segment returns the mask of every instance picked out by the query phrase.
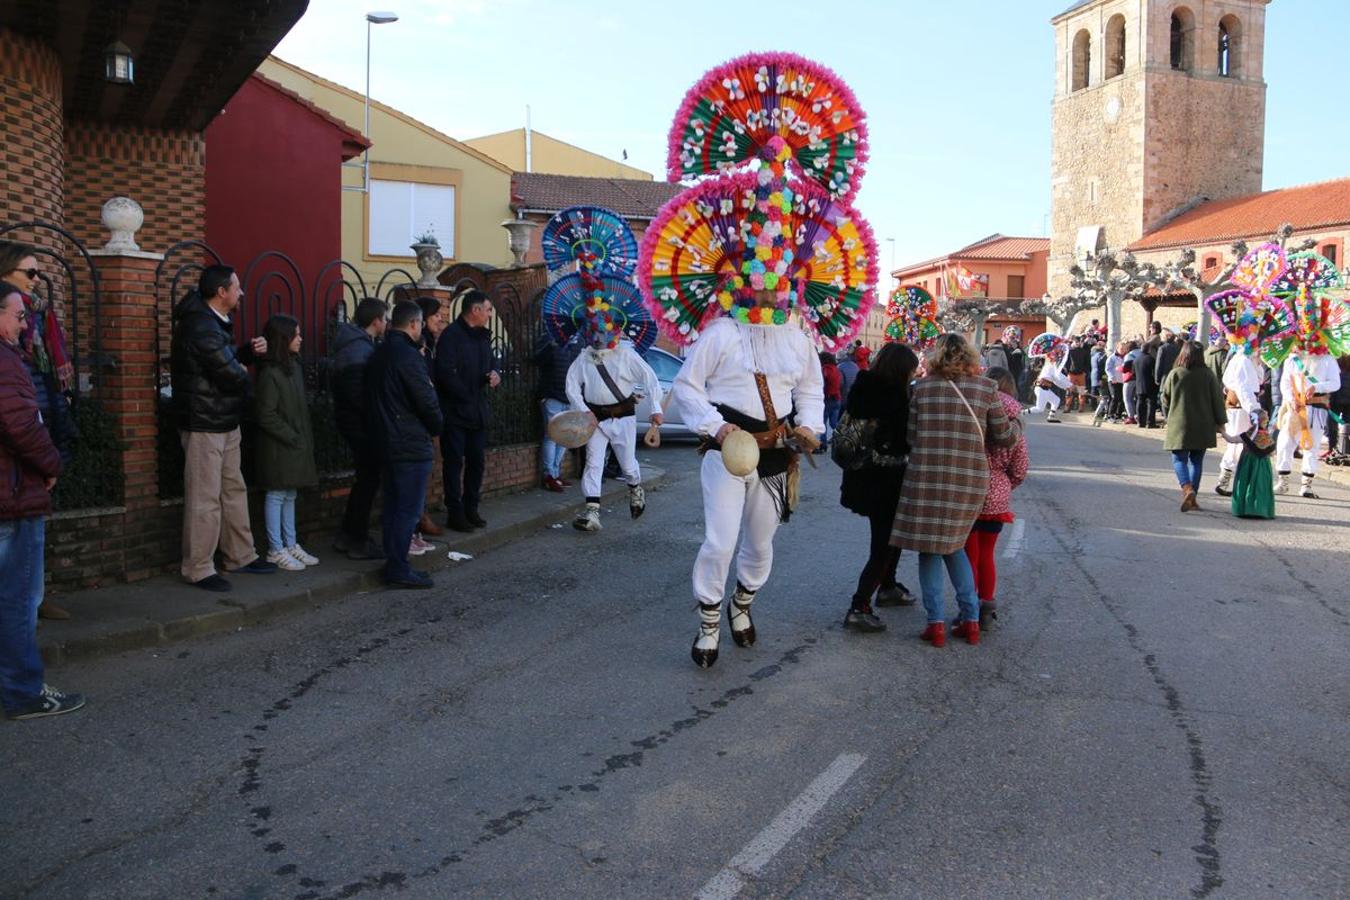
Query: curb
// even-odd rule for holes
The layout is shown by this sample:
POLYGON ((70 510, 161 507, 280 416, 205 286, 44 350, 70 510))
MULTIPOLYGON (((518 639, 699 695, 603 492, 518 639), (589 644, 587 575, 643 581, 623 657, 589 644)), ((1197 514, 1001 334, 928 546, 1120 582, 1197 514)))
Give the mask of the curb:
MULTIPOLYGON (((216 601, 221 608, 165 620, 128 618, 111 625, 105 632, 63 639, 39 635, 39 648, 47 667, 135 650, 168 645, 188 639, 250 626, 346 599, 357 592, 384 589, 377 569, 330 575, 325 583, 311 587, 299 587, 288 593, 264 599, 229 596, 216 601)), ((514 542, 556 522, 560 516, 571 516, 577 503, 557 504, 508 524, 455 538, 453 546, 437 543, 437 551, 421 558, 420 566, 434 573, 451 568, 452 563, 444 556, 448 549, 479 555, 514 542)), ((667 478, 665 470, 650 464, 644 467, 643 485, 649 490, 660 488, 667 478)), ((601 497, 610 498, 621 494, 626 485, 617 481, 606 484, 601 497)))

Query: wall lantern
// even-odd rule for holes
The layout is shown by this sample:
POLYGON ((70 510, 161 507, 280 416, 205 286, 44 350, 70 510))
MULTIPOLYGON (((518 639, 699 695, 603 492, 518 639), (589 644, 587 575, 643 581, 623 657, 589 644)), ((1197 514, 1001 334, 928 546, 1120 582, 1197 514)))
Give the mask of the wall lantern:
POLYGON ((110 83, 119 84, 132 84, 134 80, 134 60, 130 49, 119 40, 106 47, 104 51, 105 63, 105 80, 110 83))

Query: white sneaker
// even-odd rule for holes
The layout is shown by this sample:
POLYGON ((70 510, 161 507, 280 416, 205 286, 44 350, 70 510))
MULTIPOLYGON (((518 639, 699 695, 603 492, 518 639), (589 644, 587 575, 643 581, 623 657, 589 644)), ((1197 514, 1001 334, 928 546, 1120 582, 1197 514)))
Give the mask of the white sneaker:
POLYGON ((409 556, 419 556, 424 554, 430 549, 430 545, 420 539, 420 535, 414 534, 410 544, 409 552, 409 556))
POLYGON ((599 531, 602 527, 599 515, 599 504, 588 503, 583 513, 579 514, 573 522, 574 527, 578 530, 594 533, 599 531))
POLYGON ((319 565, 320 560, 307 552, 298 543, 288 548, 287 552, 294 558, 304 564, 306 567, 319 565))
POLYGON ((266 557, 267 561, 276 565, 280 569, 286 571, 301 571, 306 568, 305 564, 291 555, 288 551, 284 550, 278 551, 270 551, 266 557))
POLYGON ((1276 479, 1273 488, 1273 493, 1280 495, 1287 494, 1289 487, 1289 479, 1287 474, 1279 474, 1276 479))

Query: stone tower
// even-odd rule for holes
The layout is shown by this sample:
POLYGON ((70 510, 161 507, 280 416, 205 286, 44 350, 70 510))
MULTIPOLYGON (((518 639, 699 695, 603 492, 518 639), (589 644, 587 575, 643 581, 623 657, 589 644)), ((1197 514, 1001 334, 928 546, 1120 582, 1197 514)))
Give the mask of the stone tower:
POLYGON ((1163 222, 1200 202, 1260 192, 1262 184, 1265 90, 1263 56, 1266 0, 1080 0, 1051 21, 1056 31, 1057 64, 1052 114, 1052 166, 1050 292, 1055 298, 1070 293, 1068 270, 1084 247, 1123 248, 1163 222))

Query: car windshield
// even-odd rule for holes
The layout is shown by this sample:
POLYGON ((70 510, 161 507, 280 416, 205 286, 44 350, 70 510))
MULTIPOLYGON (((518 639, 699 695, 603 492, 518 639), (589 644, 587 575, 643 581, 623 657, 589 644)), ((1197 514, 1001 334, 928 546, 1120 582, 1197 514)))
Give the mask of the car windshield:
POLYGON ((682 362, 679 358, 660 350, 653 349, 648 351, 644 358, 654 371, 659 381, 666 382, 673 382, 682 366, 682 362))

